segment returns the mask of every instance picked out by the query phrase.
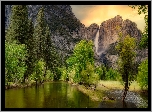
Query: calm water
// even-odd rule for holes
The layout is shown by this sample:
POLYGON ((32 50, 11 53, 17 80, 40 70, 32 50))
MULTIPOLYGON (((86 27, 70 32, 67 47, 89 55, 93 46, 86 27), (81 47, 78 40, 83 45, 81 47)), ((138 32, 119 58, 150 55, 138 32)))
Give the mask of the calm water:
POLYGON ((20 89, 13 89, 5 90, 5 107, 8 108, 96 108, 99 106, 99 102, 95 102, 90 99, 89 97, 82 93, 83 92, 78 91, 76 87, 64 82, 54 82, 52 83, 44 83, 44 84, 37 87, 33 86, 33 87, 24 88, 20 89))
POLYGON ((123 104, 121 100, 123 92, 124 91, 120 90, 110 91, 104 92, 105 96, 115 97, 116 101, 105 101, 99 102, 93 101, 87 96, 81 92, 75 87, 77 86, 72 86, 69 84, 65 82, 50 82, 48 83, 44 83, 43 85, 24 88, 17 89, 13 89, 5 90, 5 107, 8 108, 132 108, 147 107, 148 105, 148 97, 146 96, 142 96, 133 92, 128 92, 126 98, 126 102, 124 103, 123 104))

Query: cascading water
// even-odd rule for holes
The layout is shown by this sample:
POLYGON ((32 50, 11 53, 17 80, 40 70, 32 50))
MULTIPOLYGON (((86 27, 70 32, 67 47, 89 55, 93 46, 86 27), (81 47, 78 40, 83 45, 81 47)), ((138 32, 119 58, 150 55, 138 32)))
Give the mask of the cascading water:
POLYGON ((95 45, 97 55, 100 55, 104 52, 101 48, 100 51, 99 53, 98 50, 99 52, 98 47, 99 42, 98 44, 99 34, 99 28, 96 34, 94 43, 95 45))
POLYGON ((99 28, 98 30, 95 37, 95 42, 94 40, 95 47, 96 49, 95 48, 97 55, 99 55, 98 52, 98 44, 99 32, 99 28))
MULTIPOLYGON (((99 40, 99 28, 96 34, 94 43, 95 45, 97 55, 100 56, 104 53, 105 50, 102 48, 101 50, 101 47, 99 51, 99 49, 98 45, 99 46, 98 38, 99 40)), ((104 47, 104 46, 103 45, 103 47, 104 47)))

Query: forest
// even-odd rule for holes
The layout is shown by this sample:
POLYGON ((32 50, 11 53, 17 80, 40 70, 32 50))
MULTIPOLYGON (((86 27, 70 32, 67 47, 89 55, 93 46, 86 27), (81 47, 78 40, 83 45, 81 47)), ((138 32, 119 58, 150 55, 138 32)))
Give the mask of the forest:
POLYGON ((35 26, 30 18, 28 20, 28 10, 26 5, 14 5, 12 9, 11 21, 9 27, 5 32, 5 89, 25 87, 35 85, 39 85, 45 82, 60 81, 65 81, 70 83, 79 85, 83 85, 88 88, 96 89, 97 84, 101 81, 117 81, 121 83, 124 87, 124 91, 122 100, 124 101, 128 90, 132 82, 135 81, 140 85, 141 91, 148 91, 148 58, 142 61, 138 66, 137 73, 135 70, 135 63, 136 53, 135 51, 138 47, 139 49, 148 48, 148 15, 145 14, 148 12, 148 8, 146 5, 128 6, 134 8, 138 8, 139 14, 144 13, 145 15, 145 21, 146 25, 139 44, 136 39, 128 35, 124 38, 122 32, 119 32, 119 39, 115 49, 118 53, 119 58, 117 63, 118 65, 117 69, 110 68, 103 64, 96 66, 95 67, 94 52, 93 48, 94 44, 91 40, 86 40, 84 39, 78 42, 75 46, 73 52, 71 56, 67 57, 64 64, 60 62, 62 56, 58 53, 51 40, 52 35, 49 27, 44 17, 44 7, 40 8, 36 18, 35 26))

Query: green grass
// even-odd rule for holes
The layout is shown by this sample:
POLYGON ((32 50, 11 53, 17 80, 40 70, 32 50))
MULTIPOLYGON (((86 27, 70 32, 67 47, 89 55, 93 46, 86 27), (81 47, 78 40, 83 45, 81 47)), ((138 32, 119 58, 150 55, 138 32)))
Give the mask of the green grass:
MULTIPOLYGON (((105 95, 104 92, 105 90, 120 89, 122 90, 124 87, 119 81, 110 81, 100 80, 97 85, 96 89, 94 90, 86 88, 84 85, 77 85, 78 90, 89 96, 92 100, 97 101, 102 101, 102 99, 105 95)), ((129 89, 129 91, 133 91, 137 92, 138 90, 140 93, 141 89, 139 85, 135 80, 130 86, 129 89)))
POLYGON ((78 85, 77 87, 79 91, 80 91, 87 95, 94 101, 102 101, 102 99, 103 95, 101 91, 88 89, 83 85, 78 85))
MULTIPOLYGON (((101 89, 99 90, 104 89, 124 89, 124 86, 118 81, 108 81, 100 80, 97 86, 97 89, 101 89), (104 85, 104 86, 103 87, 103 85, 104 85)), ((141 89, 139 85, 135 80, 134 83, 133 81, 129 87, 129 91, 140 91, 141 89)))

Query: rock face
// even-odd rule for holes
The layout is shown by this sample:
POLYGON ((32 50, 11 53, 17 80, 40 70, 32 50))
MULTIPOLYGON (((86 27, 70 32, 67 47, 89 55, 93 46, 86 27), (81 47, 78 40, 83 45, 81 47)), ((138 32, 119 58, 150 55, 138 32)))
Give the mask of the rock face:
MULTIPOLYGON (((75 16, 70 5, 27 5, 28 11, 28 17, 33 20, 34 25, 35 25, 38 12, 41 7, 44 7, 44 11, 45 19, 50 28, 51 34, 52 34, 51 37, 50 37, 56 49, 61 56, 63 62, 70 54, 71 56, 74 47, 76 43, 77 43, 83 39, 93 40, 99 26, 96 24, 91 24, 88 28, 79 21, 75 16)), ((5 5, 5 29, 7 29, 9 27, 11 14, 12 5, 5 5)))
POLYGON ((108 48, 109 44, 111 44, 115 42, 116 42, 116 41, 118 38, 118 32, 120 32, 116 30, 116 26, 120 26, 121 28, 122 24, 123 21, 121 16, 117 16, 113 18, 108 20, 101 23, 99 32, 98 47, 98 52, 104 53, 103 52, 108 48))
POLYGON ((9 19, 11 15, 11 11, 12 5, 5 5, 5 29, 7 29, 10 23, 10 19, 9 19))
MULTIPOLYGON (((118 37, 119 32, 122 32, 123 36, 124 37, 128 35, 128 34, 132 37, 136 38, 138 44, 141 38, 141 32, 137 27, 136 23, 133 22, 129 20, 128 19, 123 21, 122 17, 118 15, 117 16, 113 18, 103 22, 100 26, 98 44, 98 51, 100 54, 100 61, 104 63, 110 67, 116 68, 116 62, 118 58, 117 51, 116 52, 115 47, 117 43, 118 37)), ((148 55, 148 54, 147 50, 136 50, 137 55, 136 62, 139 63, 143 60, 143 58, 147 57, 148 55), (140 55, 143 54, 145 55, 140 55)))
POLYGON ((99 40, 99 52, 104 51, 108 48, 109 44, 111 44, 117 41, 119 32, 122 32, 123 33, 123 37, 127 36, 128 34, 132 37, 136 38, 138 42, 139 42, 139 41, 141 37, 141 32, 137 27, 136 23, 133 22, 129 20, 128 19, 123 21, 122 17, 118 15, 117 16, 113 18, 103 22, 100 26, 99 38, 98 42, 99 40))
MULTIPOLYGON (((113 18, 108 20, 101 23, 100 27, 95 23, 91 24, 89 27, 85 27, 85 25, 80 22, 75 16, 70 5, 29 5, 27 6, 28 10, 28 17, 31 18, 35 26, 36 21, 36 17, 38 12, 41 7, 45 7, 44 8, 45 19, 50 28, 51 35, 51 39, 58 52, 61 56, 63 62, 72 54, 74 47, 77 43, 83 39, 90 40, 92 40, 95 44, 95 38, 98 31, 99 29, 99 36, 97 44, 98 44, 98 53, 97 53, 94 45, 94 49, 95 53, 94 54, 96 65, 98 65, 102 62, 111 67, 116 67, 116 63, 117 59, 118 58, 117 53, 114 48, 116 44, 118 37, 118 33, 121 31, 123 33, 124 37, 128 34, 133 37, 137 39, 138 43, 141 37, 141 33, 138 29, 136 24, 128 19, 123 21, 122 17, 120 16, 119 15, 113 18)), ((5 5, 5 29, 7 29, 10 23, 10 20, 12 5, 5 5)), ((145 58, 148 54, 148 50, 137 50, 137 52, 138 56, 136 60, 139 62, 145 58)))

